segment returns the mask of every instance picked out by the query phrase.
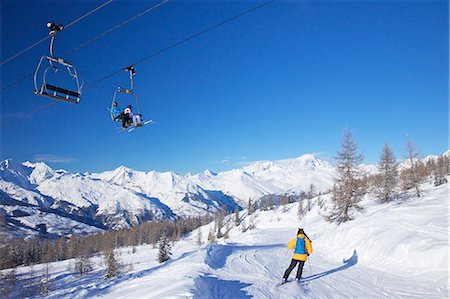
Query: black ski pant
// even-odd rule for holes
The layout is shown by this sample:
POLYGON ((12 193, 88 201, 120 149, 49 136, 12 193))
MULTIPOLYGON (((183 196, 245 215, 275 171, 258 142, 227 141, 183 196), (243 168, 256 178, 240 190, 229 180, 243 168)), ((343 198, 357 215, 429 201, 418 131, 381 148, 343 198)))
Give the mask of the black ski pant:
POLYGON ((130 120, 129 114, 126 114, 122 112, 116 119, 121 119, 122 121, 122 126, 123 128, 127 127, 127 124, 130 120))
POLYGON ((298 267, 297 272, 296 279, 300 279, 302 275, 302 272, 305 261, 301 261, 293 259, 292 258, 290 266, 288 268, 285 272, 283 278, 287 279, 292 271, 298 263, 299 264, 298 267))

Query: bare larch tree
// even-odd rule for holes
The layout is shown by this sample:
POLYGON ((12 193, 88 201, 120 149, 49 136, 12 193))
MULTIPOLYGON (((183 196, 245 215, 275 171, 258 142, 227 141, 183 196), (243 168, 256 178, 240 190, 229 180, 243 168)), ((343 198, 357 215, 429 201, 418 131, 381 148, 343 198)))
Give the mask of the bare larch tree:
POLYGON ((335 188, 333 188, 331 199, 333 204, 333 208, 330 215, 328 216, 328 220, 340 223, 351 220, 351 211, 355 209, 362 212, 362 207, 358 204, 361 200, 366 191, 362 173, 359 167, 363 160, 363 155, 358 152, 357 145, 353 139, 351 132, 347 131, 344 134, 344 138, 342 144, 342 149, 335 158, 337 162, 337 176, 335 180, 335 188))
POLYGON ((398 172, 398 167, 393 150, 389 146, 388 144, 385 144, 383 148, 382 152, 380 156, 380 160, 377 165, 379 173, 375 188, 375 195, 380 202, 384 203, 392 201, 395 198, 399 179, 398 172))

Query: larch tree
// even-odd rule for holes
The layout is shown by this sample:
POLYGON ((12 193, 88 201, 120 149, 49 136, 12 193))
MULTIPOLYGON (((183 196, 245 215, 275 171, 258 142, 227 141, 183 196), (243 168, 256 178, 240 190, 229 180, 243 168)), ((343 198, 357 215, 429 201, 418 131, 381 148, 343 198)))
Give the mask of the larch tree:
POLYGON ((388 146, 390 145, 385 144, 382 151, 380 156, 380 160, 377 165, 379 173, 375 188, 375 195, 380 202, 384 203, 392 201, 395 197, 399 180, 398 167, 393 150, 388 146))
POLYGON ((342 149, 335 158, 338 162, 337 167, 337 176, 335 180, 335 188, 333 188, 331 199, 333 204, 333 208, 331 212, 328 216, 328 220, 333 222, 335 221, 339 224, 351 220, 351 214, 353 210, 362 211, 363 209, 359 204, 363 196, 366 192, 363 180, 363 174, 359 168, 359 166, 363 161, 363 155, 358 152, 357 145, 353 139, 351 132, 347 131, 344 134, 344 138, 342 144, 342 149))
POLYGON ((408 167, 402 171, 401 176, 401 180, 402 190, 407 191, 413 189, 417 197, 421 197, 422 191, 420 186, 423 182, 425 178, 421 173, 421 163, 420 159, 421 157, 420 152, 417 148, 415 144, 410 141, 408 141, 406 145, 406 151, 408 163, 408 167))
POLYGON ((113 249, 109 249, 104 252, 104 259, 106 266, 106 278, 112 278, 119 275, 119 263, 113 249))
POLYGON ((437 186, 447 183, 446 174, 445 160, 444 156, 440 156, 437 160, 434 171, 433 170, 434 178, 434 185, 437 186))
POLYGON ((307 209, 309 212, 312 208, 312 199, 317 196, 316 187, 315 188, 314 184, 310 184, 310 186, 307 195, 308 202, 307 205, 307 209))

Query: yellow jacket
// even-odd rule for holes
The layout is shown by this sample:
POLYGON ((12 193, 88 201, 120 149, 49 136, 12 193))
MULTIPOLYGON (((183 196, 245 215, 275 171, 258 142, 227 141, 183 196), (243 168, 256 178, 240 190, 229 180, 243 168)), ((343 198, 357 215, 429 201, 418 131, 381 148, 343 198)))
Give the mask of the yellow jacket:
MULTIPOLYGON (((305 261, 307 260, 307 256, 312 253, 313 249, 312 250, 312 245, 309 239, 304 236, 306 235, 302 234, 297 235, 297 238, 292 239, 288 244, 288 248, 292 250, 295 250, 296 245, 298 237, 299 238, 303 238, 305 241, 305 247, 306 253, 296 253, 294 252, 292 259, 301 261, 305 261)), ((301 248, 300 252, 303 251, 301 248)))

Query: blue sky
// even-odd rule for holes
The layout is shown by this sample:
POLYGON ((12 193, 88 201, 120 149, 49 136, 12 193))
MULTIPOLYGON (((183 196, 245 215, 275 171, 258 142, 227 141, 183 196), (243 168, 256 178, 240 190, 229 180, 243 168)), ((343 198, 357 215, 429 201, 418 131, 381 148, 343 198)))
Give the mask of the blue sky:
MULTIPOLYGON (((376 162, 385 141, 393 148, 398 158, 404 158, 404 142, 410 137, 424 154, 440 154, 448 149, 449 78, 448 1, 278 1, 163 53, 136 66, 135 89, 140 97, 143 117, 155 119, 157 124, 129 133, 117 133, 117 125, 110 122, 107 110, 116 86, 129 84, 125 71, 92 86, 94 82, 187 37, 263 2, 253 1, 171 1, 65 58, 75 64, 85 84, 81 104, 58 103, 38 112, 27 114, 49 104, 51 100, 35 96, 31 78, 1 92, 1 159, 45 161, 53 167, 80 172, 110 170, 122 165, 145 171, 153 170, 197 173, 207 168, 217 171, 228 170, 248 161, 290 158, 315 151, 333 157, 339 149, 344 130, 351 130, 368 163, 376 162)), ((1 61, 5 60, 24 48, 46 36, 48 21, 67 24, 104 2, 93 1, 1 1, 1 61)), ((99 11, 58 34, 55 45, 55 56, 61 55, 153 5, 159 1, 114 1, 99 11)), ((2 88, 35 69, 40 56, 48 54, 47 41, 1 67, 2 88)))

